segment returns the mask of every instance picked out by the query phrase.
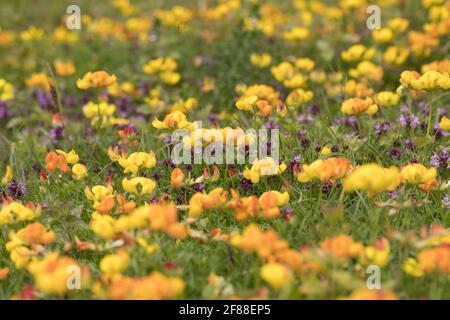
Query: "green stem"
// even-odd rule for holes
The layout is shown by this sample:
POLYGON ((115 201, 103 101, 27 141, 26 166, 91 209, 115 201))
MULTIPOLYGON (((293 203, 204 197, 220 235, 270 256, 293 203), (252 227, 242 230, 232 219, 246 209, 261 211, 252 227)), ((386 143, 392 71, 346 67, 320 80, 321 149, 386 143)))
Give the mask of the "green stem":
POLYGON ((427 137, 431 136, 430 135, 431 126, 432 118, 432 111, 433 95, 431 94, 429 105, 429 113, 428 118, 427 133, 427 137))

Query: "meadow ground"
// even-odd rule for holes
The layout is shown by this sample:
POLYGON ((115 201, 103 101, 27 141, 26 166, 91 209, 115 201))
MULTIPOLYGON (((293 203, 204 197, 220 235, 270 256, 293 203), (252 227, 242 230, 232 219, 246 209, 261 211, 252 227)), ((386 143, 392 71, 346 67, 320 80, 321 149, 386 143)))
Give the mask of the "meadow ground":
MULTIPOLYGON (((0 299, 235 299, 450 299, 449 158, 449 58, 450 0, 372 1, 378 5, 368 13, 366 0, 314 1, 302 0, 142 1, 27 1, 2 1, 0 13, 0 197, 0 299), (175 164, 170 155, 177 143, 171 133, 182 130, 189 135, 182 141, 185 149, 199 150, 191 136, 197 131, 195 121, 202 121, 200 148, 230 142, 248 153, 256 138, 247 129, 279 129, 279 160, 269 155, 244 164, 175 164), (77 4, 81 14, 65 10, 71 4, 77 4), (374 28, 378 8, 381 15, 380 25, 374 28)), ((263 143, 269 147, 276 145, 273 137, 263 143)))

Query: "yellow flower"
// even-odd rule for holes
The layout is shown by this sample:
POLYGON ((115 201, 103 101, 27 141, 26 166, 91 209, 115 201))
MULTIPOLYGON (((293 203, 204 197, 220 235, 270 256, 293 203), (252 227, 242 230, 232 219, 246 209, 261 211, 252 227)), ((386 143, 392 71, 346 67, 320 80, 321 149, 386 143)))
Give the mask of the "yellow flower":
POLYGON ((405 86, 409 86, 413 80, 419 79, 420 78, 420 74, 418 72, 414 71, 403 71, 400 76, 400 83, 405 86))
POLYGON ((93 202, 98 203, 100 202, 107 197, 108 197, 112 196, 113 190, 111 186, 109 185, 106 187, 101 185, 97 185, 91 188, 90 190, 87 186, 84 190, 86 197, 90 200, 95 201, 93 202))
POLYGON ((9 239, 11 240, 6 243, 5 248, 8 251, 12 251, 16 248, 20 246, 27 245, 46 245, 51 243, 55 241, 56 236, 54 230, 49 230, 47 231, 44 225, 40 223, 32 223, 27 225, 23 228, 16 232, 9 232, 9 239))
POLYGON ((322 160, 320 159, 315 161, 309 165, 302 165, 302 171, 297 176, 298 181, 303 183, 308 182, 314 179, 319 179, 323 184, 331 180, 341 179, 351 171, 352 167, 351 163, 347 159, 343 158, 336 157, 332 157, 327 159, 322 160))
POLYGON ((106 102, 101 102, 97 104, 91 101, 83 106, 83 113, 87 119, 91 119, 92 126, 100 121, 102 126, 109 125, 114 125, 114 123, 120 123, 124 121, 125 125, 128 122, 127 119, 117 119, 112 117, 117 107, 113 104, 110 104, 106 102))
POLYGON ((344 61, 349 62, 356 62, 364 60, 370 60, 374 57, 376 52, 375 49, 371 48, 369 49, 365 47, 366 46, 360 44, 356 44, 341 53, 341 57, 344 61))
POLYGON ((80 278, 81 284, 80 282, 81 287, 86 287, 89 280, 89 273, 88 269, 80 267, 76 261, 72 258, 64 256, 61 256, 57 253, 49 253, 42 259, 35 259, 29 263, 27 270, 34 276, 36 288, 47 294, 56 294, 62 296, 68 289, 68 281, 71 275, 70 271, 72 266, 78 267, 81 271, 80 278))
POLYGON ((131 179, 124 178, 122 181, 122 186, 125 191, 136 195, 146 195, 152 193, 156 187, 156 183, 152 180, 148 178, 140 177, 136 177, 131 179))
POLYGON ((422 4, 425 8, 429 8, 436 5, 441 5, 443 4, 445 0, 422 0, 422 4))
POLYGON ((87 169, 85 165, 76 163, 72 168, 72 173, 74 176, 76 180, 80 180, 87 176, 87 169))
POLYGON ((107 215, 101 215, 97 213, 94 213, 90 222, 90 227, 94 232, 97 235, 104 239, 112 239, 115 235, 115 229, 114 231, 116 221, 111 216, 107 215))
POLYGON ((404 64, 408 58, 410 53, 409 48, 405 47, 391 46, 386 49, 386 50, 383 56, 384 61, 386 64, 399 66, 404 64))
POLYGON ((46 91, 49 92, 51 87, 52 82, 50 78, 44 73, 34 73, 24 81, 28 87, 37 87, 41 88, 46 91))
POLYGON ((158 58, 151 60, 145 65, 143 67, 143 71, 148 74, 155 74, 163 72, 174 72, 177 68, 177 63, 173 58, 169 57, 165 58, 158 58))
POLYGON ((289 94, 286 99, 286 105, 289 107, 293 106, 297 106, 305 104, 309 102, 313 99, 314 95, 313 91, 301 89, 296 89, 289 94))
POLYGON ((297 58, 295 62, 295 66, 299 69, 306 72, 311 72, 314 68, 315 64, 314 60, 313 60, 309 58, 297 58))
POLYGON ((372 88, 368 87, 366 83, 362 82, 358 83, 354 79, 350 79, 345 83, 344 92, 347 96, 351 96, 359 98, 363 98, 368 97, 373 95, 374 91, 372 88))
POLYGON ((262 194, 258 199, 258 203, 263 212, 263 216, 267 218, 274 218, 279 216, 280 211, 279 207, 286 205, 289 201, 290 197, 288 192, 282 193, 278 191, 267 191, 262 194))
POLYGON ((141 152, 135 152, 127 157, 121 157, 118 162, 120 166, 124 168, 124 173, 132 173, 134 176, 141 169, 145 169, 152 168, 156 166, 156 158, 154 152, 150 151, 149 153, 141 152))
POLYGON ((410 184, 428 184, 436 180, 437 174, 437 170, 433 167, 427 169, 424 165, 417 163, 412 163, 414 164, 409 164, 405 166, 401 169, 401 174, 402 180, 410 184))
POLYGON ((27 42, 34 41, 38 41, 42 40, 44 36, 44 32, 42 29, 32 26, 27 29, 21 32, 20 33, 20 37, 23 41, 27 42))
POLYGON ((79 161, 79 157, 77 153, 76 153, 74 149, 71 150, 71 151, 67 153, 62 150, 56 150, 56 153, 62 155, 66 158, 67 163, 71 164, 75 164, 79 161))
POLYGON ((386 265, 389 259, 390 249, 389 241, 385 237, 380 239, 376 240, 374 246, 367 246, 362 253, 361 256, 362 263, 366 265, 370 264, 374 264, 382 268, 386 265))
POLYGON ((450 129, 450 119, 448 117, 444 116, 445 117, 442 117, 439 123, 439 128, 442 130, 449 131, 450 129))
POLYGON ((106 72, 101 70, 102 71, 89 72, 85 74, 82 78, 77 80, 77 87, 80 89, 85 90, 91 88, 98 88, 108 86, 113 84, 116 83, 117 79, 115 75, 111 75, 106 72))
POLYGON ((369 196, 385 191, 393 191, 401 184, 401 178, 400 171, 397 167, 384 168, 375 164, 366 164, 357 168, 344 179, 343 188, 345 192, 352 192, 358 190, 367 192, 369 196))
POLYGON ((260 55, 253 53, 252 53, 250 57, 250 60, 252 64, 260 68, 265 68, 269 66, 271 64, 272 58, 270 55, 271 54, 264 53, 260 55))
POLYGON ((416 260, 413 258, 408 258, 403 264, 403 271, 408 274, 414 277, 421 277, 425 274, 424 273, 419 267, 417 260, 416 260))
POLYGON ((258 183, 261 176, 265 176, 278 175, 282 174, 287 168, 286 164, 282 163, 283 164, 278 165, 272 157, 267 157, 263 159, 256 159, 252 165, 251 169, 245 168, 244 173, 245 178, 252 181, 252 183, 258 183))
POLYGON ((267 263, 261 268, 260 273, 261 277, 270 284, 271 287, 275 289, 281 289, 285 287, 291 283, 293 277, 291 271, 283 265, 279 263, 267 263))
POLYGON ((166 116, 163 121, 161 121, 156 118, 152 121, 152 126, 158 129, 186 129, 190 131, 194 130, 194 125, 193 123, 188 121, 186 116, 183 112, 179 111, 174 111, 166 116))
POLYGON ((385 43, 389 42, 393 39, 394 35, 394 33, 391 29, 385 28, 381 28, 383 29, 374 29, 372 32, 372 36, 375 42, 381 43, 385 43))
POLYGON ((12 250, 10 254, 10 258, 13 262, 16 268, 18 269, 22 269, 26 267, 28 267, 27 266, 31 260, 33 253, 31 250, 24 246, 19 246, 12 249, 12 250))
POLYGON ((330 148, 326 146, 322 148, 320 152, 321 155, 327 155, 331 153, 332 152, 330 148))
POLYGON ((59 26, 54 29, 52 36, 53 40, 58 43, 62 43, 69 44, 77 42, 79 39, 79 34, 70 30, 69 30, 64 26, 59 26))
POLYGON ((149 244, 148 243, 145 239, 141 237, 137 237, 136 240, 136 241, 139 245, 140 246, 144 248, 147 253, 151 254, 158 251, 159 249, 159 247, 157 243, 149 244))
POLYGON ((382 80, 383 76, 383 68, 380 66, 378 66, 373 63, 369 61, 361 61, 357 66, 357 67, 349 70, 349 74, 352 78, 359 79, 366 79, 370 81, 380 82, 382 80))
POLYGON ((163 82, 170 85, 174 85, 178 83, 181 79, 181 75, 180 74, 176 72, 172 72, 168 71, 169 72, 164 72, 160 73, 160 77, 163 82))
POLYGON ((32 220, 40 215, 40 208, 33 209, 25 206, 18 202, 14 201, 3 207, 0 211, 0 225, 5 224, 11 224, 17 221, 28 221, 32 220))
POLYGON ((11 181, 13 177, 13 173, 11 167, 8 165, 7 164, 4 176, 2 178, 1 182, 6 185, 7 184, 11 181))
POLYGON ((342 105, 341 107, 341 111, 349 115, 365 114, 370 115, 374 114, 378 111, 378 107, 375 103, 374 105, 372 98, 367 98, 363 100, 359 98, 350 98, 352 99, 345 100, 342 105))
POLYGON ((377 104, 378 104, 383 107, 389 107, 397 105, 399 103, 400 97, 395 93, 388 91, 384 91, 377 94, 376 99, 377 104))
POLYGON ((300 41, 309 38, 310 34, 309 30, 307 28, 299 27, 295 27, 290 30, 283 33, 283 38, 289 41, 300 41))
POLYGON ((446 90, 450 88, 450 78, 449 73, 445 73, 441 74, 440 72, 434 71, 428 71, 419 78, 417 79, 412 79, 410 83, 411 87, 416 90, 424 90, 429 91, 440 88, 446 90))
POLYGON ((199 192, 194 194, 191 198, 189 204, 189 217, 196 217, 200 215, 203 211, 222 207, 225 204, 227 196, 227 192, 222 189, 224 188, 215 188, 208 193, 204 192, 199 192))
POLYGON ((129 254, 122 250, 115 254, 108 255, 102 258, 99 265, 100 269, 104 274, 109 275, 113 275, 118 274, 126 270, 129 264, 129 254))
POLYGON ((12 84, 3 79, 0 79, 0 100, 6 101, 10 100, 14 98, 14 89, 12 84))
POLYGON ((254 107, 256 106, 256 101, 257 103, 258 97, 254 95, 252 96, 244 96, 239 98, 236 102, 235 106, 240 110, 242 110, 252 112, 254 107))
POLYGON ((75 71, 75 66, 71 60, 64 62, 58 59, 57 59, 54 64, 56 73, 61 76, 70 76, 74 74, 76 70, 75 71))
POLYGON ((409 20, 404 18, 396 18, 388 20, 388 24, 389 28, 396 34, 400 34, 404 32, 408 29, 409 25, 409 20))

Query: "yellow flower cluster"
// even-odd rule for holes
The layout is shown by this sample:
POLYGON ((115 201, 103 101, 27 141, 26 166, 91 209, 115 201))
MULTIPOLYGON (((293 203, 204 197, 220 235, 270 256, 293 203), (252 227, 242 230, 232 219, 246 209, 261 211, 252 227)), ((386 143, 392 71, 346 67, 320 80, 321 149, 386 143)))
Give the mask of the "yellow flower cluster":
POLYGON ((7 224, 13 224, 19 221, 30 221, 34 219, 40 215, 40 208, 38 207, 33 208, 28 206, 25 206, 19 202, 15 201, 8 203, 4 204, 0 211, 0 225, 7 224))
POLYGON ((302 171, 297 176, 298 181, 303 183, 308 182, 314 179, 319 179, 323 184, 331 180, 335 180, 340 179, 347 175, 353 168, 351 164, 347 159, 343 158, 332 157, 327 159, 321 160, 317 160, 309 165, 302 165, 302 171))
POLYGON ((244 177, 249 180, 253 183, 259 183, 260 177, 265 176, 281 175, 287 168, 286 163, 277 164, 275 160, 271 157, 267 157, 262 159, 256 159, 249 170, 246 166, 244 173, 244 177))
POLYGON ((183 280, 178 277, 168 277, 158 272, 153 272, 147 276, 141 277, 129 277, 118 275, 102 279, 94 284, 93 290, 97 297, 101 299, 128 300, 152 300, 171 299, 175 298, 183 292, 185 285, 183 280))
POLYGON ((181 75, 177 72, 176 73, 177 67, 177 63, 173 58, 169 57, 165 57, 161 58, 158 58, 151 60, 143 66, 143 71, 147 74, 158 74, 161 80, 165 83, 170 85, 174 85, 178 83, 181 79, 181 75))

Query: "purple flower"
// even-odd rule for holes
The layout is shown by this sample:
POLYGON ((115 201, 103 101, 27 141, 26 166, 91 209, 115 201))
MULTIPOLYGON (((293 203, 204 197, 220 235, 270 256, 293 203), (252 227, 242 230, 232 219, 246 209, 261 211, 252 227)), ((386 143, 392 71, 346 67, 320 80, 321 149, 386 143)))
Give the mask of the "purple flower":
POLYGON ((253 185, 251 181, 245 178, 242 178, 239 183, 240 184, 240 188, 244 191, 247 192, 251 190, 252 189, 252 185, 253 185))
POLYGON ((415 147, 413 143, 410 139, 406 139, 405 144, 408 149, 412 151, 416 150, 415 149, 415 147))
POLYGON ((62 140, 62 139, 64 136, 64 131, 63 127, 59 126, 55 126, 50 130, 49 135, 52 140, 62 140))
POLYGON ((46 92, 42 90, 38 90, 35 92, 35 96, 36 98, 38 103, 42 109, 47 110, 53 111, 55 110, 55 106, 53 98, 50 93, 46 92))
POLYGON ((2 100, 0 100, 0 119, 4 119, 10 116, 9 115, 7 108, 7 102, 2 100))
POLYGON ((298 132, 298 136, 302 137, 306 134, 306 130, 302 128, 302 130, 301 128, 298 132))
POLYGON ((420 120, 417 116, 413 115, 406 114, 402 113, 398 119, 397 117, 397 121, 400 122, 401 126, 404 127, 408 127, 415 128, 420 125, 420 120))
POLYGON ((392 157, 399 158, 401 157, 401 153, 400 150, 395 147, 393 147, 387 154, 389 158, 394 158, 392 157))
POLYGON ((208 116, 208 121, 212 124, 217 124, 219 120, 219 115, 215 113, 209 113, 208 116))
POLYGON ((390 123, 391 122, 386 121, 385 122, 379 123, 374 125, 375 134, 378 136, 380 136, 386 134, 388 130, 390 130, 392 127, 390 123))
POLYGON ((311 142, 310 141, 309 139, 302 139, 301 141, 301 145, 303 148, 304 149, 308 148, 309 147, 311 142))
POLYGON ((202 192, 206 188, 205 184, 201 183, 196 183, 192 185, 192 189, 196 192, 202 192))
POLYGON ((389 191, 389 196, 393 199, 397 198, 398 194, 398 192, 396 191, 391 191, 390 193, 389 191))
POLYGON ((17 182, 16 180, 12 180, 7 186, 8 192, 11 197, 15 199, 20 199, 25 195, 27 190, 26 186, 24 182, 17 182))
POLYGON ((447 170, 450 166, 449 164, 450 160, 450 155, 447 149, 445 148, 439 153, 435 152, 431 158, 430 160, 430 164, 437 169, 442 167, 443 168, 447 168, 447 170))
POLYGON ((450 209, 450 199, 448 194, 447 194, 443 197, 442 202, 443 206, 447 208, 448 209, 450 209))

